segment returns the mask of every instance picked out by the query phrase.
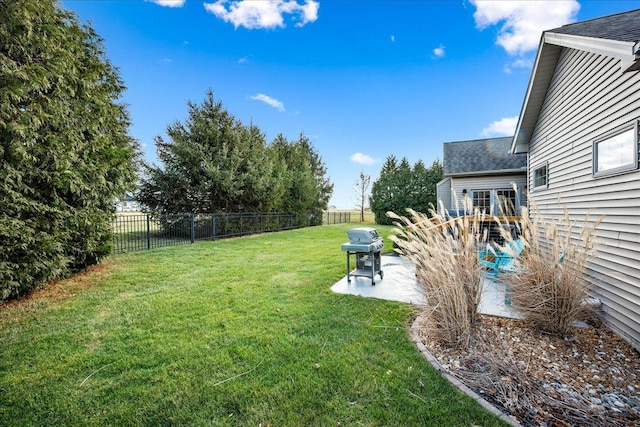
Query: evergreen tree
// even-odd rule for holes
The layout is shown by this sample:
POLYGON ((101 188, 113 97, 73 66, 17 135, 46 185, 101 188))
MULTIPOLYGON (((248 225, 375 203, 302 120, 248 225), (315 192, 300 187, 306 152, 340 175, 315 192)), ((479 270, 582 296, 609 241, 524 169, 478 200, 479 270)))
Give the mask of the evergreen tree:
POLYGON ((432 206, 436 207, 437 200, 436 191, 437 183, 443 178, 443 169, 440 161, 436 159, 428 169, 420 159, 412 168, 406 157, 399 162, 394 156, 389 156, 384 163, 379 177, 373 184, 369 201, 371 209, 374 213, 377 224, 391 224, 392 220, 386 216, 386 212, 391 211, 400 215, 404 215, 408 207, 417 211, 427 213, 432 206))
POLYGON ((268 210, 272 202, 273 164, 267 152, 264 135, 253 125, 246 127, 225 109, 220 101, 215 101, 212 91, 208 91, 202 104, 188 103, 189 116, 184 123, 177 121, 167 127, 168 141, 156 136, 158 156, 163 166, 148 165, 138 195, 138 200, 151 211, 157 213, 175 213, 196 212, 200 213, 223 212, 255 212, 268 210))
POLYGON ((176 122, 167 127, 168 142, 161 137, 156 138, 158 154, 163 166, 147 165, 137 199, 151 211, 159 214, 170 213, 271 212, 276 211, 298 213, 321 210, 326 207, 333 187, 325 176, 326 169, 319 155, 304 135, 300 135, 300 139, 290 144, 283 135, 278 135, 271 145, 266 146, 264 134, 254 125, 245 126, 227 111, 219 101, 214 101, 213 92, 209 90, 201 105, 189 102, 189 117, 184 123, 176 122))
POLYGON ((314 183, 313 199, 306 210, 316 212, 326 210, 330 199, 333 192, 334 186, 327 174, 327 169, 318 151, 313 146, 309 139, 303 134, 301 134, 298 141, 302 148, 304 154, 308 159, 308 164, 314 183))
POLYGON ((118 101, 125 88, 115 67, 106 59, 101 39, 90 26, 79 24, 75 15, 61 9, 51 0, 0 1, 0 213, 0 300, 22 294, 49 280, 61 277, 95 263, 110 252, 111 220, 114 213, 116 197, 125 193, 134 184, 139 153, 138 144, 128 135, 129 119, 126 107, 118 101))
POLYGON ((278 135, 269 147, 273 152, 281 170, 279 179, 283 189, 283 196, 280 206, 282 211, 294 213, 313 212, 318 212, 326 209, 334 187, 326 175, 326 168, 320 156, 305 135, 301 134, 297 141, 289 142, 283 135, 278 135))
POLYGON ((389 211, 394 211, 393 203, 400 191, 395 181, 398 164, 396 157, 392 155, 387 157, 382 167, 379 177, 372 185, 371 194, 369 200, 369 206, 374 214, 376 223, 381 224, 390 224, 391 220, 385 215, 389 211))
POLYGON ((428 169, 420 159, 414 166, 412 174, 413 180, 413 201, 412 208, 417 211, 426 213, 433 208, 437 208, 437 184, 443 177, 443 169, 442 164, 437 158, 428 169))

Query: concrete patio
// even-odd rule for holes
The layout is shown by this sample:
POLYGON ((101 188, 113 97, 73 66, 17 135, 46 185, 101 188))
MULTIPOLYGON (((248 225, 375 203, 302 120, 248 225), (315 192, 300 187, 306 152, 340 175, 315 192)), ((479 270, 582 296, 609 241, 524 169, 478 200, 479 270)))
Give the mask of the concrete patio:
MULTIPOLYGON (((375 285, 371 286, 371 279, 366 277, 351 277, 351 283, 347 282, 346 276, 332 286, 331 290, 336 293, 356 295, 364 297, 404 302, 416 305, 425 304, 425 297, 421 286, 416 279, 414 265, 400 256, 392 255, 381 255, 381 268, 385 278, 375 277, 375 285)), ((494 316, 515 318, 519 317, 510 306, 505 305, 505 285, 494 279, 485 276, 483 286, 483 294, 479 309, 480 313, 494 316)))

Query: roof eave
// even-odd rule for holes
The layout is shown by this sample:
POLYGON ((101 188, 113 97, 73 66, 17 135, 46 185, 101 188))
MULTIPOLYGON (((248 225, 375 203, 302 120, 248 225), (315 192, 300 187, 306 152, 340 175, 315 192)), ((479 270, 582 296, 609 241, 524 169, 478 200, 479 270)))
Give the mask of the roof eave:
POLYGON ((581 36, 549 32, 544 32, 544 42, 556 45, 590 52, 606 56, 614 57, 623 60, 635 60, 635 56, 637 51, 637 42, 632 42, 590 37, 581 36))
POLYGON ((445 173, 443 177, 468 177, 477 176, 500 175, 505 175, 526 174, 526 165, 525 167, 514 169, 488 170, 482 171, 465 172, 449 173, 445 173))
POLYGON ((516 129, 510 150, 512 154, 516 154, 527 153, 529 149, 529 143, 530 137, 535 127, 535 123, 543 102, 545 94, 552 77, 559 55, 560 49, 545 43, 545 32, 541 37, 532 72, 529 80, 525 97, 522 106, 516 129), (541 75, 547 77, 544 82, 540 77, 541 75), (542 74, 542 68, 546 71, 542 74))
POLYGON ((548 31, 542 34, 538 51, 519 118, 511 148, 511 154, 527 153, 529 149, 529 143, 549 85, 562 48, 569 48, 583 50, 620 59, 623 72, 640 70, 640 42, 629 42, 555 33, 548 31))

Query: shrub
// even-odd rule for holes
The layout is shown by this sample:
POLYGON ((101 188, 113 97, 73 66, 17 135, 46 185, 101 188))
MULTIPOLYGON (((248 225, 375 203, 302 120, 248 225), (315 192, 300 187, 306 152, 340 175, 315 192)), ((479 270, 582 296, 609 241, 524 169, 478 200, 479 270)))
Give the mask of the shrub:
MULTIPOLYGON (((446 345, 467 347, 471 337, 472 327, 476 320, 482 293, 482 274, 477 255, 478 248, 486 241, 486 232, 482 232, 481 226, 486 217, 476 209, 473 215, 450 218, 431 209, 430 216, 408 209, 410 217, 401 217, 389 211, 388 215, 395 220, 400 229, 396 230, 397 235, 391 237, 397 247, 396 251, 416 265, 416 275, 424 290, 426 298, 425 314, 437 338, 446 345)), ((468 198, 465 205, 470 206, 468 198)))
MULTIPOLYGON (((516 260, 517 273, 504 276, 511 289, 511 301, 513 308, 536 327, 546 332, 563 336, 567 334, 569 328, 577 319, 594 317, 592 306, 585 304, 590 295, 590 285, 584 278, 584 272, 588 261, 595 251, 595 230, 601 220, 590 222, 588 216, 582 224, 570 220, 566 206, 563 216, 555 220, 545 221, 534 202, 531 198, 529 202, 534 213, 532 217, 527 209, 523 207, 520 230, 526 246, 523 256, 516 260)), ((506 246, 513 238, 510 233, 503 233, 506 246)))
POLYGON ((125 88, 117 69, 107 60, 101 39, 90 26, 81 24, 75 14, 62 10, 54 0, 0 1, 0 197, 2 205, 0 220, 0 301, 27 293, 48 281, 62 277, 96 263, 111 251, 111 221, 115 212, 115 200, 135 183, 139 145, 127 134, 130 123, 126 107, 120 101, 125 88))

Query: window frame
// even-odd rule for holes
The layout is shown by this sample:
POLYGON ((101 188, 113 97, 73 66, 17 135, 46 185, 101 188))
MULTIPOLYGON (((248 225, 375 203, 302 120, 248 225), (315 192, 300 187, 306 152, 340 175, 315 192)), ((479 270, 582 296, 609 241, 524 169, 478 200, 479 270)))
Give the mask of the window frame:
POLYGON ((638 119, 633 121, 618 127, 598 138, 593 140, 592 147, 592 174, 594 178, 604 177, 632 172, 638 170, 640 142, 638 119), (611 139, 628 131, 632 131, 634 141, 633 158, 629 163, 609 169, 602 170, 598 170, 598 144, 611 139))
POLYGON ((495 196, 496 213, 502 215, 511 216, 515 216, 519 209, 518 202, 518 192, 512 188, 496 188, 494 191, 495 196), (509 196, 505 198, 504 194, 499 193, 509 192, 509 196), (507 206, 505 202, 508 199, 510 206, 507 206), (501 206, 502 203, 505 206, 501 206), (506 211, 509 209, 509 212, 506 211))
POLYGON ((548 188, 549 184, 549 166, 548 161, 539 164, 533 168, 532 173, 533 173, 532 180, 532 184, 531 189, 535 191, 536 190, 544 189, 548 188), (537 185, 536 174, 537 171, 544 168, 545 170, 545 180, 544 184, 537 185))
MULTIPOLYGON (((492 213, 492 189, 478 189, 476 190, 471 190, 471 194, 472 206, 474 210, 477 206, 481 212, 484 211, 487 215, 492 213), (480 192, 488 193, 488 205, 480 207, 475 202, 481 199, 475 195, 480 192)), ((482 197, 483 202, 487 200, 486 197, 482 197)))

